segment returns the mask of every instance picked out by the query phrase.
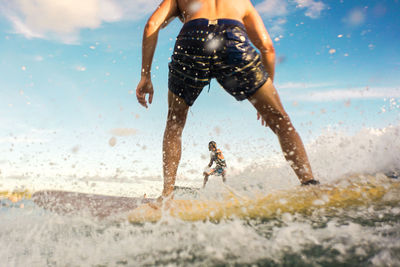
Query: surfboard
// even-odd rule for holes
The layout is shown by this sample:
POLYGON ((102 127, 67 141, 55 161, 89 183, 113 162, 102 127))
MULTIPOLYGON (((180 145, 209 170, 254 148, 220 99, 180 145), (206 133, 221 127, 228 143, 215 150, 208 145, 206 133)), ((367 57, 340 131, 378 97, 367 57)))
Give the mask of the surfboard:
MULTIPOLYGON (((23 198, 30 199, 38 206, 49 211, 64 215, 88 215, 99 218, 103 218, 131 211, 142 204, 154 202, 155 198, 147 198, 112 196, 97 194, 92 194, 68 191, 52 190, 43 190, 32 194, 28 192, 13 192, 3 193, 16 202, 23 198)), ((182 186, 174 186, 174 192, 178 193, 195 193, 199 191, 199 188, 186 187, 182 186)))
POLYGON ((229 194, 222 200, 194 200, 174 199, 170 200, 162 207, 156 209, 147 204, 143 204, 134 209, 128 216, 130 222, 135 223, 154 222, 158 221, 164 216, 168 216, 180 219, 186 221, 202 221, 206 220, 215 221, 232 218, 249 219, 267 219, 285 213, 300 213, 305 214, 310 213, 317 209, 323 209, 327 212, 343 208, 354 206, 366 206, 372 203, 379 203, 393 202, 400 203, 400 182, 396 179, 389 179, 385 176, 382 178, 367 175, 353 179, 349 178, 335 184, 325 185, 298 187, 286 190, 279 190, 263 196, 259 195, 252 198, 244 197, 240 196, 231 190, 229 194))
POLYGON ((45 209, 60 214, 67 215, 89 215, 94 217, 103 218, 133 210, 142 204, 153 202, 156 199, 148 198, 125 197, 83 193, 64 191, 48 190, 46 191, 39 191, 32 194, 31 198, 36 205, 45 209))
POLYGON ((20 201, 23 199, 30 199, 32 194, 28 190, 25 190, 21 191, 0 191, 0 200, 5 199, 7 199, 13 203, 15 203, 20 201))

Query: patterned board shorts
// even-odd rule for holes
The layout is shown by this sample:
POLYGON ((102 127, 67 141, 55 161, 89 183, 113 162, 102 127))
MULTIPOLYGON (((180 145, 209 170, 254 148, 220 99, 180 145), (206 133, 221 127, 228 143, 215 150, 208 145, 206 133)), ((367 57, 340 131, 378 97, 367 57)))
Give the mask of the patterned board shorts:
POLYGON ((220 167, 214 167, 216 168, 211 168, 206 171, 205 170, 205 174, 210 175, 215 175, 219 176, 226 173, 226 168, 220 167))
POLYGON ((228 19, 209 20, 205 19, 196 19, 185 23, 177 38, 174 50, 169 67, 169 90, 179 97, 183 98, 186 104, 191 107, 201 92, 204 86, 209 85, 211 79, 216 78, 220 85, 230 94, 240 101, 246 99, 255 93, 268 79, 268 75, 264 68, 259 55, 249 41, 244 25, 239 21, 228 19))

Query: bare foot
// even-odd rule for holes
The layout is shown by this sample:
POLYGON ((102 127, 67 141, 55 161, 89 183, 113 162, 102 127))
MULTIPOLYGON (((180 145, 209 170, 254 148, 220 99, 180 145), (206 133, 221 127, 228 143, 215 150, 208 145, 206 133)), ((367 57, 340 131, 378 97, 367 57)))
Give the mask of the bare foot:
POLYGON ((320 183, 319 181, 314 179, 310 179, 310 180, 305 181, 307 182, 302 182, 301 186, 302 184, 302 186, 315 185, 319 185, 320 183))
POLYGON ((148 204, 151 208, 155 209, 159 209, 161 208, 165 209, 169 209, 171 205, 171 200, 173 199, 173 195, 171 194, 170 196, 166 197, 161 196, 157 198, 155 202, 149 202, 148 204))

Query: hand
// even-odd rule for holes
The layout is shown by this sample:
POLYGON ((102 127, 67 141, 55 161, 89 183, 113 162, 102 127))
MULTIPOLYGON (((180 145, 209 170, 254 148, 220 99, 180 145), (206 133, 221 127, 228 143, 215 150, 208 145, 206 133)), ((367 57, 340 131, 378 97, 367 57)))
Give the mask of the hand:
POLYGON ((149 94, 148 101, 150 105, 152 102, 154 92, 152 83, 150 77, 142 76, 142 77, 136 89, 136 95, 139 103, 143 106, 147 108, 148 108, 147 102, 146 99, 146 94, 149 94))
POLYGON ((264 126, 268 127, 268 126, 265 120, 264 120, 259 112, 257 112, 257 120, 260 120, 261 118, 261 125, 264 126))

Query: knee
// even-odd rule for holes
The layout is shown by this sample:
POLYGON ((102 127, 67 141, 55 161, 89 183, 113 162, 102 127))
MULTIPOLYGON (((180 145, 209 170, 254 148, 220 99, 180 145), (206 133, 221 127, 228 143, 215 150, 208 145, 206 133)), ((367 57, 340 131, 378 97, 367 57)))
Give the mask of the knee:
POLYGON ((178 126, 183 125, 184 125, 186 120, 186 116, 187 112, 185 111, 176 110, 172 108, 169 108, 167 118, 167 123, 174 124, 178 126))
POLYGON ((276 134, 280 134, 284 132, 288 132, 295 131, 294 127, 288 115, 284 112, 275 112, 272 114, 270 114, 264 119, 268 127, 276 134))
POLYGON ((175 115, 171 114, 168 114, 167 120, 166 127, 168 130, 175 131, 179 132, 182 131, 185 125, 185 118, 179 117, 175 115))

